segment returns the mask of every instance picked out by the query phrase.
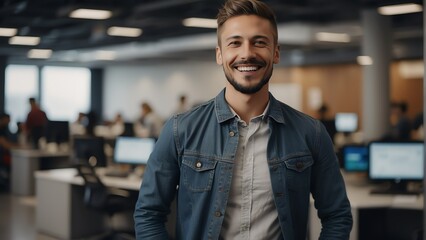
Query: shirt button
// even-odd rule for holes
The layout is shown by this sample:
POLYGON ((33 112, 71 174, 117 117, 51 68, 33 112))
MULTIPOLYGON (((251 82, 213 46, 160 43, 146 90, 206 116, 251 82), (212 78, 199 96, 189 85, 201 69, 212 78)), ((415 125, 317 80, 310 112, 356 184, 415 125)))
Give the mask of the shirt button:
POLYGON ((234 137, 235 135, 236 134, 232 131, 230 131, 229 134, 230 137, 234 137))
POLYGON ((216 216, 214 217, 221 217, 222 215, 220 211, 215 211, 214 215, 216 216))
POLYGON ((199 161, 197 161, 195 165, 196 168, 201 168, 202 167, 202 163, 199 161))
POLYGON ((300 170, 304 167, 304 163, 302 162, 298 162, 296 163, 296 167, 299 171, 300 170))

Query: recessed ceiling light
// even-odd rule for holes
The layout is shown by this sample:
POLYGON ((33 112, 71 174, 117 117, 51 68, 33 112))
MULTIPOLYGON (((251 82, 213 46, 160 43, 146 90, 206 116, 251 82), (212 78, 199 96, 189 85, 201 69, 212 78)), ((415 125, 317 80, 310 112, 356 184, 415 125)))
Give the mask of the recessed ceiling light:
POLYGON ((348 34, 344 33, 339 33, 321 32, 317 32, 315 36, 317 41, 334 42, 338 42, 345 43, 350 42, 350 37, 348 34))
POLYGON ((52 54, 52 50, 50 49, 32 49, 28 52, 27 56, 28 58, 39 59, 45 59, 50 58, 51 54, 52 54))
POLYGON ((107 33, 108 35, 113 36, 134 37, 137 37, 141 35, 142 33, 142 29, 138 28, 124 27, 113 26, 113 27, 108 28, 107 33))
POLYGON ((412 3, 407 3, 409 4, 401 4, 395 5, 383 6, 378 8, 378 12, 383 15, 394 15, 411 13, 420 12, 423 10, 421 5, 412 3))
POLYGON ((9 39, 9 44, 14 45, 29 45, 31 46, 38 45, 40 41, 40 37, 26 36, 14 36, 9 39))
POLYGON ((193 27, 210 28, 217 28, 217 20, 215 19, 197 18, 187 18, 182 21, 182 24, 187 27, 193 27))
POLYGON ((0 36, 4 36, 9 37, 15 36, 17 32, 17 29, 15 28, 0 28, 0 36))
POLYGON ((358 56, 357 59, 358 64, 361 65, 372 65, 373 63, 373 61, 371 57, 369 56, 358 56))
POLYGON ((112 12, 107 10, 87 9, 76 9, 70 13, 70 17, 72 18, 91 19, 102 20, 110 18, 112 16, 112 12))

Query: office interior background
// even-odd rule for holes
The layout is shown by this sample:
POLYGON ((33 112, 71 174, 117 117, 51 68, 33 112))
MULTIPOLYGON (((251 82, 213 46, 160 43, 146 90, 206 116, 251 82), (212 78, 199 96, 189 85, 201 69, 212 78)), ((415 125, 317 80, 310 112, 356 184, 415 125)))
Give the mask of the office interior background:
MULTIPOLYGON (((177 109, 179 96, 186 95, 190 105, 195 106, 214 97, 224 87, 225 81, 222 68, 215 63, 216 31, 214 18, 223 1, 196 0, 104 1, 64 1, 46 0, 40 1, 15 0, 0 2, 0 109, 11 115, 10 130, 17 131, 17 122, 24 122, 29 109, 28 98, 35 97, 50 120, 75 122, 79 112, 87 113, 93 110, 99 117, 98 126, 112 120, 120 113, 126 122, 135 122, 140 115, 140 104, 147 101, 164 120, 170 117, 177 109), (102 10, 82 16, 85 10, 102 10)), ((320 105, 327 104, 329 117, 341 113, 355 113, 358 118, 356 131, 350 140, 339 138, 335 145, 348 143, 365 144, 369 141, 378 138, 390 128, 390 103, 404 101, 408 106, 407 116, 412 119, 425 110, 424 60, 424 17, 422 1, 336 0, 264 0, 276 10, 281 50, 281 62, 274 67, 270 90, 277 98, 297 109, 316 118, 320 105), (396 10, 383 8, 403 3, 407 12, 391 12, 396 10)), ((27 236, 31 238, 72 238, 72 235, 55 235, 48 231, 39 231, 36 213, 32 214, 31 231, 27 236)), ((419 212, 407 215, 408 223, 419 220, 419 212)), ((412 239, 407 230, 400 239, 412 239)), ((8 238, 17 239, 15 233, 8 231, 8 238)), ((352 238, 365 239, 361 232, 352 238)), ((23 197, 10 191, 11 197, 23 197)), ((33 195, 37 207, 37 195, 34 191, 33 195)), ((392 213, 387 213, 390 217, 394 221, 392 213)), ((361 222, 353 228, 362 226, 361 222)), ((424 140, 416 135, 417 140, 424 140)))

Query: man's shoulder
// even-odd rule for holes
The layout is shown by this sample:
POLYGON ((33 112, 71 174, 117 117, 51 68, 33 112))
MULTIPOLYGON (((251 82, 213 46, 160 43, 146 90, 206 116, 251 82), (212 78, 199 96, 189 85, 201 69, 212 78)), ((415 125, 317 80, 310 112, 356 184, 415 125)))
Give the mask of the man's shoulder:
POLYGON ((205 113, 214 112, 215 99, 212 99, 205 102, 198 104, 190 109, 184 112, 176 114, 175 117, 182 120, 184 119, 188 119, 199 118, 200 116, 204 116, 207 114, 205 113))
POLYGON ((283 115, 285 122, 289 121, 308 122, 313 123, 317 121, 318 120, 309 115, 299 110, 292 107, 287 104, 277 100, 275 100, 277 104, 276 105, 276 106, 283 115))

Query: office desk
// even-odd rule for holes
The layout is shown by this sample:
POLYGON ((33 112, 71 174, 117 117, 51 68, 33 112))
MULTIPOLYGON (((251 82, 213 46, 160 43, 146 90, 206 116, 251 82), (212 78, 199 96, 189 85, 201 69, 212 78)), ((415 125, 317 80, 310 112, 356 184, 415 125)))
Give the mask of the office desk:
MULTIPOLYGON (((62 239, 69 239, 82 238, 104 232, 106 224, 104 215, 94 210, 85 207, 83 199, 84 189, 82 186, 84 183, 82 177, 76 176, 77 172, 76 169, 68 168, 66 169, 59 169, 43 171, 39 171, 35 172, 37 205, 36 210, 36 226, 38 231, 48 234, 48 235, 62 239)), ((97 171, 102 181, 106 186, 119 188, 138 192, 142 179, 133 175, 126 178, 122 178, 108 177, 104 176, 105 169, 100 168, 97 171)))
MULTIPOLYGON (((387 219, 385 218, 391 215, 384 211, 391 210, 402 210, 402 212, 412 211, 416 211, 416 215, 421 216, 423 208, 423 195, 415 196, 417 195, 394 195, 370 194, 371 189, 378 186, 366 185, 356 185, 346 182, 347 193, 351 204, 353 219, 353 228, 350 236, 350 240, 367 239, 360 234, 361 225, 366 226, 362 221, 376 221, 379 227, 383 230, 389 231, 388 230, 382 221, 387 219), (383 217, 378 216, 383 214, 383 217)), ((321 225, 317 215, 317 211, 313 205, 313 201, 311 201, 309 221, 309 239, 313 240, 318 239, 321 229, 321 225)), ((396 232, 399 226, 394 226, 396 232)), ((422 226, 421 221, 418 225, 422 226)))
POLYGON ((22 195, 34 195, 35 191, 34 189, 35 187, 34 172, 41 169, 63 168, 69 166, 69 152, 49 152, 31 149, 13 149, 11 152, 11 157, 12 161, 11 168, 11 190, 13 194, 22 195))

